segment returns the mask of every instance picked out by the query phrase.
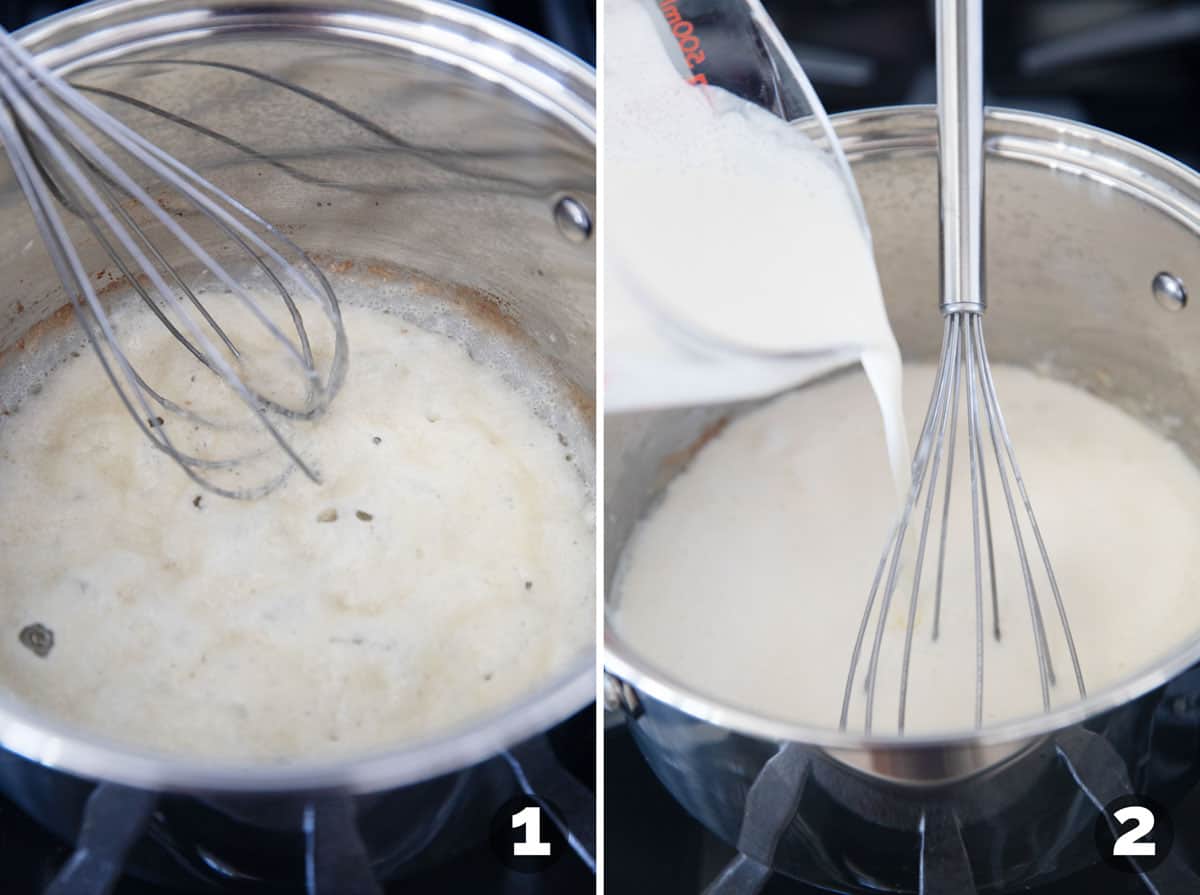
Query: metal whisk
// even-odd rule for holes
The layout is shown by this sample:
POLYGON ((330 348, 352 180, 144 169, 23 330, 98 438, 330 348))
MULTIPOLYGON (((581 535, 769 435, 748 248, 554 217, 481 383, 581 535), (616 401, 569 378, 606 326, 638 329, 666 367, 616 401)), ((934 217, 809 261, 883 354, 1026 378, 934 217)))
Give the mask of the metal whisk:
POLYGON ((990 443, 1020 562, 1038 664, 1043 709, 1050 709, 1050 688, 1056 683, 1042 608, 1031 565, 1031 550, 1022 531, 1018 501, 1023 505, 1039 558, 1046 572, 1080 696, 1085 696, 1085 685, 1067 614, 997 397, 983 334, 983 167, 982 0, 939 0, 937 8, 939 179, 942 278, 939 306, 944 318, 944 332, 935 384, 914 456, 910 490, 875 573, 853 650, 839 725, 845 730, 864 644, 873 615, 876 620, 865 676, 865 731, 871 730, 884 630, 897 585, 901 554, 911 529, 918 531, 899 682, 898 730, 904 732, 908 682, 918 602, 939 473, 944 468, 932 630, 933 640, 938 638, 960 399, 966 411, 972 529, 975 617, 975 727, 983 725, 985 590, 990 594, 991 636, 1000 641, 1001 629, 985 452, 990 443), (922 505, 918 526, 912 525, 916 506, 922 505))
POLYGON ((286 435, 296 421, 311 420, 323 413, 343 381, 347 362, 346 338, 336 297, 322 273, 293 242, 252 211, 85 98, 0 29, 0 136, 53 264, 79 321, 115 390, 142 432, 202 487, 228 497, 253 498, 273 490, 297 468, 315 482, 318 474, 286 435), (137 348, 122 340, 122 321, 93 282, 68 223, 80 220, 120 275, 119 286, 134 291, 174 339, 170 362, 158 372, 171 389, 189 388, 186 398, 172 397, 138 365, 137 348))

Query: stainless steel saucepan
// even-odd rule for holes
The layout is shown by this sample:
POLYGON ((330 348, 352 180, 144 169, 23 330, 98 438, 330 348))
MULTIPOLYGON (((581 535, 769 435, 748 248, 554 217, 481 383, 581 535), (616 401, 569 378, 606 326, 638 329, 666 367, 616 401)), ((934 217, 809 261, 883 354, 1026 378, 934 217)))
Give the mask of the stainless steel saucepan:
MULTIPOLYGON (((691 813, 746 854, 752 866, 777 868, 820 884, 867 887, 885 877, 899 890, 920 891, 916 859, 949 852, 950 877, 993 891, 1097 861, 1090 828, 1097 806, 1134 787, 1171 794, 1165 780, 1200 768, 1200 752, 1168 773, 1151 762, 1155 732, 1166 723, 1200 729, 1200 698, 1181 676, 1200 659, 1200 636, 1173 648, 1156 665, 1078 705, 957 736, 867 736, 799 725, 723 704, 674 677, 628 646, 611 622, 606 628, 607 703, 621 710, 650 766, 691 813), (996 845, 1004 817, 1044 824, 1041 850, 996 845), (1048 840, 1065 844, 1048 858, 1048 840)), ((1188 287, 1200 288, 1200 175, 1161 154, 1107 132, 1050 117, 996 109, 987 113, 987 209, 989 348, 993 361, 1043 365, 1157 426, 1200 463, 1200 316, 1182 300, 1188 287)), ((929 108, 905 107, 834 116, 833 121, 854 172, 867 213, 891 321, 906 359, 933 360, 937 354, 938 238, 935 115, 929 108)), ((634 525, 714 426, 754 405, 740 404, 608 417, 605 438, 605 561, 609 583, 634 525)), ((845 669, 810 669, 794 685, 840 687, 845 669)), ((1188 872, 1176 861, 1156 870, 1161 875, 1188 872)))
MULTIPOLYGON (((107 108, 277 225, 314 256, 338 291, 368 293, 375 304, 420 295, 419 312, 434 327, 464 320, 486 348, 488 331, 524 344, 558 379, 587 442, 594 410, 595 259, 591 220, 595 205, 595 81, 592 69, 542 40, 487 15, 436 0, 363 0, 350 6, 318 0, 188 3, 177 0, 119 0, 89 4, 25 29, 19 39, 107 108)), ((495 807, 518 790, 511 760, 542 766, 545 731, 587 706, 594 696, 594 657, 590 649, 520 702, 451 732, 351 759, 264 767, 206 763, 145 752, 64 727, 0 690, 0 788, 66 839, 98 835, 89 882, 56 891, 96 892, 109 854, 126 849, 137 872, 175 886, 263 879, 335 893, 370 890, 347 876, 305 880, 305 856, 348 842, 365 876, 392 876, 482 840, 495 807)), ((62 292, 7 163, 0 156, 0 270, 0 352, 9 364, 69 321, 62 292)), ((582 476, 593 478, 593 445, 580 443, 574 451, 582 476)), ((107 263, 99 250, 83 258, 101 278, 107 263)), ((593 822, 590 809, 576 817, 582 839, 593 822)))

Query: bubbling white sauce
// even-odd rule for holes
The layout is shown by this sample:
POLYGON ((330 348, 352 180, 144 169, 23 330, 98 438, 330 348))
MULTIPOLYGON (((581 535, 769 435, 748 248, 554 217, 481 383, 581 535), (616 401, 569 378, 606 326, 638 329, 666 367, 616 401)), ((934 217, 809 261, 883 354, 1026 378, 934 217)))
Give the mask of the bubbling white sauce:
MULTIPOLYGON (((895 518, 878 417, 863 375, 854 373, 795 391, 730 422, 672 483, 628 543, 615 589, 614 628, 631 647, 669 675, 711 697, 774 718, 832 728, 838 725, 851 651, 882 549, 895 518)), ((1089 693, 1096 693, 1177 650, 1200 631, 1200 552, 1200 472, 1178 447, 1126 413, 1075 387, 1014 367, 996 366, 996 387, 1062 594, 1089 693)), ((934 580, 941 507, 938 491, 917 608, 905 732, 965 730, 974 724, 976 613, 964 413, 960 419, 939 640, 932 641, 934 580)), ((996 468, 987 467, 998 575, 1001 640, 993 640, 990 598, 985 583, 984 724, 1042 710, 1038 667, 1025 588, 996 468)), ((884 634, 873 717, 874 732, 896 732, 900 671, 915 561, 906 552, 884 634)), ((1050 692, 1055 707, 1079 698, 1048 580, 1025 529, 1057 682, 1050 692)), ((911 432, 917 432, 933 381, 932 366, 905 366, 904 385, 911 432)), ((847 726, 861 731, 864 717, 864 651, 847 726)))
MULTIPOLYGON (((378 311, 342 306, 352 354, 346 383, 324 419, 303 431, 305 454, 317 457, 324 484, 314 486, 298 474, 264 500, 232 501, 204 493, 136 429, 89 351, 59 367, 0 429, 0 485, 7 509, 0 523, 0 685, 43 713, 85 730, 139 746, 213 759, 276 761, 370 749, 443 731, 523 697, 590 648, 594 630, 594 513, 592 492, 581 472, 590 444, 567 443, 494 368, 474 361, 462 344, 378 311), (53 631, 55 645, 43 658, 19 641, 19 632, 35 623, 53 631)), ((169 334, 147 313, 121 320, 130 345, 136 344, 148 378, 167 376, 169 334)))

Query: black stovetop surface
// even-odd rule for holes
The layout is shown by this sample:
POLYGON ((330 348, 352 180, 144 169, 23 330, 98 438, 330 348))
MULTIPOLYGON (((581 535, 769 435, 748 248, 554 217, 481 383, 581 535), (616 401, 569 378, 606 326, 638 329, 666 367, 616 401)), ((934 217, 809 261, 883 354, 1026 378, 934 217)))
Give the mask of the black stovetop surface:
MULTIPOLYGON (((985 101, 991 105, 1042 112, 1092 124, 1137 140, 1195 167, 1200 167, 1200 133, 1195 126, 1195 110, 1200 107, 1200 2, 1188 0, 1005 0, 984 3, 985 67, 985 101)), ((920 0, 765 0, 765 5, 800 60, 827 110, 831 113, 860 108, 935 101, 934 2, 920 0)))
MULTIPOLYGON (((699 895, 722 867, 736 855, 734 849, 715 837, 690 816, 656 779, 623 724, 609 729, 605 735, 605 890, 622 895, 699 895)), ((1118 873, 1098 861, 1093 867, 1050 885, 1021 889, 1022 895, 1150 895, 1138 878, 1118 873)), ((1182 840, 1200 841, 1200 789, 1181 805, 1174 816, 1177 844, 1182 840)), ((770 880, 760 895, 829 895, 828 890, 806 885, 777 873, 770 880)))

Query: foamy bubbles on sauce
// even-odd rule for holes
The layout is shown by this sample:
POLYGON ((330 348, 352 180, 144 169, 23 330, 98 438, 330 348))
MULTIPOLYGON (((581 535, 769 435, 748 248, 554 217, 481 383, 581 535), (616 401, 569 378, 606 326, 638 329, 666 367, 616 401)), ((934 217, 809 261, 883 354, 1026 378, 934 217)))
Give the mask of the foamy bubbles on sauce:
MULTIPOLYGON (((594 626, 594 515, 588 423, 574 408, 564 385, 530 347, 455 316, 452 308, 422 294, 405 303, 398 285, 373 308, 342 305, 352 355, 345 385, 325 417, 305 430, 304 452, 319 459, 321 487, 296 476, 264 500, 234 501, 203 493, 137 430, 89 352, 63 353, 0 430, 0 485, 13 512, 0 521, 0 571, 7 585, 0 613, 0 682, 20 699, 75 727, 141 746, 213 759, 274 761, 365 750, 436 733, 511 703, 559 673, 591 648, 594 626), (38 655, 48 638, 19 635, 33 624, 53 633, 53 650, 38 655)), ((141 343, 171 338, 148 313, 124 321, 141 343)))

